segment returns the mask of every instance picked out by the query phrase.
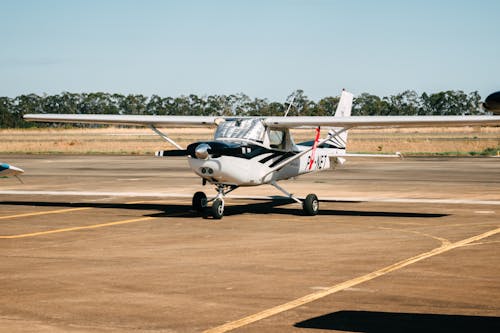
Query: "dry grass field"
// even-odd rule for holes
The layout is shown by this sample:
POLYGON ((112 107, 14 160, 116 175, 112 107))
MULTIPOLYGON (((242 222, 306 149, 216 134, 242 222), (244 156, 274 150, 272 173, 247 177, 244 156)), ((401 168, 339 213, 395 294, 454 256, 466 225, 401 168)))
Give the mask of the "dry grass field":
MULTIPOLYGON (((12 129, 0 130, 0 153, 57 154, 134 154, 141 155, 152 154, 157 150, 173 148, 151 131, 143 128, 117 128, 111 127, 92 129, 12 129)), ((500 150, 500 127, 462 127, 458 128, 357 129, 349 131, 348 152, 379 153, 393 153, 398 151, 408 155, 440 155, 457 156, 486 154, 493 155, 498 155, 500 150)), ((169 136, 183 146, 195 141, 212 139, 213 130, 208 128, 166 129, 169 136)), ((314 130, 294 130, 294 138, 296 142, 311 140, 314 136, 314 130)))

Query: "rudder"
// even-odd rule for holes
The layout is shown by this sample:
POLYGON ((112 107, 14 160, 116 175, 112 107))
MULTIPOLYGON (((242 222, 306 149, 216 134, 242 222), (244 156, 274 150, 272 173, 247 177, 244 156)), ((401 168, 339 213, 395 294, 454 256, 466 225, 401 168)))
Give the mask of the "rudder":
MULTIPOLYGON (((339 101, 334 117, 347 117, 351 116, 352 107, 353 101, 353 94, 343 89, 339 101)), ((339 148, 346 148, 348 134, 347 130, 337 135, 333 140, 339 148)), ((334 131, 339 132, 343 130, 343 128, 333 128, 334 131)))

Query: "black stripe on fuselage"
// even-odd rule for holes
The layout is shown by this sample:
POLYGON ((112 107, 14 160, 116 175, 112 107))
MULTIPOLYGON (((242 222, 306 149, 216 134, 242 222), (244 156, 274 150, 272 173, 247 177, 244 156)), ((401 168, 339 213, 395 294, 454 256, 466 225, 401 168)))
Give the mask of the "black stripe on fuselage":
POLYGON ((270 155, 258 161, 261 163, 264 164, 269 161, 276 157, 280 156, 280 154, 272 151, 267 151, 264 153, 271 153, 270 155))
POLYGON ((297 153, 291 152, 287 152, 278 159, 272 163, 269 167, 273 167, 280 163, 286 159, 291 157, 295 155, 297 153))
POLYGON ((191 156, 195 156, 195 150, 198 145, 203 144, 208 144, 210 147, 209 152, 214 158, 222 156, 231 156, 250 160, 260 158, 261 155, 270 154, 262 158, 257 162, 264 164, 274 159, 278 158, 276 161, 272 162, 271 166, 275 165, 287 158, 297 154, 297 152, 293 152, 269 149, 258 145, 220 142, 215 141, 206 141, 204 142, 197 142, 189 145, 186 151, 187 155, 191 156))

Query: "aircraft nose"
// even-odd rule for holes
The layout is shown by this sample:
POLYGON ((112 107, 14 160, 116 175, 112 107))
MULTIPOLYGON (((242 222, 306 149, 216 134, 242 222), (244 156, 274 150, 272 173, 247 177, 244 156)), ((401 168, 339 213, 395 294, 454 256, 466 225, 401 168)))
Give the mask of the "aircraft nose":
POLYGON ((208 152, 211 148, 208 144, 204 143, 202 143, 195 148, 195 156, 199 159, 207 159, 209 156, 209 152, 208 152))

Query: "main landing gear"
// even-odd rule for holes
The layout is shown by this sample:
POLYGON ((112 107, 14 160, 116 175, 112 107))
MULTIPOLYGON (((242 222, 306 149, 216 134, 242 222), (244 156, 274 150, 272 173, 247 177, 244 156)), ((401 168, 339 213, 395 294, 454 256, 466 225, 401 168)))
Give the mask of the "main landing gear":
POLYGON ((309 216, 313 216, 318 214, 319 208, 319 201, 316 195, 314 194, 308 194, 304 200, 302 201, 290 193, 273 181, 273 182, 269 183, 287 196, 302 205, 303 211, 305 215, 309 216))
POLYGON ((210 215, 215 219, 221 219, 224 215, 224 196, 238 187, 239 186, 232 185, 234 186, 218 184, 216 189, 218 193, 214 198, 208 199, 204 192, 196 192, 192 199, 192 206, 194 210, 200 213, 205 217, 209 217, 207 216, 210 215), (212 205, 209 209, 209 203, 212 203, 212 205))
POLYGON ((302 201, 303 209, 305 215, 312 216, 317 215, 319 210, 319 201, 316 195, 314 194, 308 194, 303 202, 302 201))
MULTIPOLYGON (((224 196, 239 187, 235 185, 226 185, 218 184, 216 189, 218 193, 215 197, 208 199, 205 193, 200 191, 195 193, 192 199, 192 208, 206 218, 210 215, 215 219, 221 219, 224 215, 224 196), (213 204, 209 208, 209 203, 213 204)), ((275 182, 271 182, 272 185, 282 192, 288 197, 301 204, 304 214, 308 216, 313 216, 318 214, 319 208, 319 200, 315 194, 308 194, 304 200, 302 201, 284 189, 275 182)))

